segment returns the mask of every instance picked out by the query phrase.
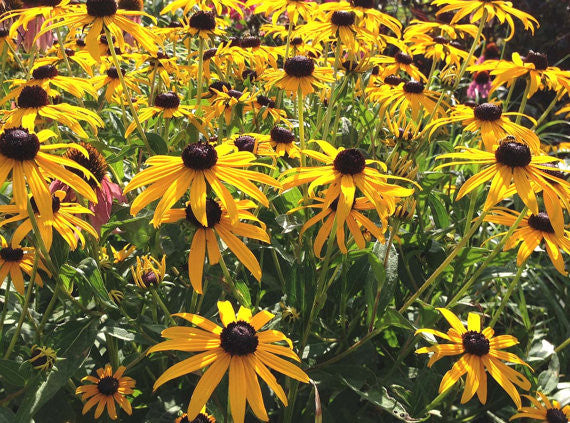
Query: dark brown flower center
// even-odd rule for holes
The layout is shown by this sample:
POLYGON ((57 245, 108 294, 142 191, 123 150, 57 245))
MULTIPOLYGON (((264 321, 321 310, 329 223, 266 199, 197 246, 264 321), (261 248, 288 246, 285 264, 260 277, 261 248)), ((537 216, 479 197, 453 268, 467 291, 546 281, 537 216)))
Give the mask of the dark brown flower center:
POLYGON ((202 225, 198 220, 195 215, 189 203, 185 210, 186 216, 186 220, 194 225, 199 228, 212 228, 221 221, 222 214, 222 210, 219 204, 214 199, 206 198, 206 206, 207 226, 202 225))
POLYGON ((210 12, 198 11, 191 16, 189 22, 190 27, 202 31, 211 31, 215 29, 216 25, 214 14, 210 12))
POLYGON ((495 157, 498 162, 504 165, 512 167, 525 167, 531 162, 532 158, 530 148, 526 145, 521 143, 509 141, 501 143, 495 152, 495 157))
POLYGON ((216 81, 209 85, 209 91, 213 94, 215 94, 215 90, 222 92, 225 90, 223 90, 224 86, 227 90, 231 90, 231 86, 228 82, 222 81, 216 81))
POLYGON ((42 350, 36 347, 31 350, 29 359, 28 361, 35 367, 40 367, 44 365, 48 362, 48 357, 44 354, 42 354, 42 350))
POLYGON ((54 78, 59 75, 56 67, 52 65, 44 65, 38 67, 34 69, 32 73, 32 77, 35 79, 49 79, 54 78))
POLYGON ((0 31, 0 38, 4 38, 8 36, 9 34, 9 30, 7 29, 1 28, 0 31))
POLYGON ((257 79, 258 75, 256 71, 252 69, 247 69, 242 72, 242 79, 244 80, 248 80, 253 81, 257 79))
POLYGON ((293 132, 284 127, 274 126, 270 132, 271 140, 277 143, 282 144, 290 144, 295 140, 295 136, 293 132))
POLYGON ((455 14, 454 12, 447 12, 443 13, 437 14, 436 19, 438 22, 446 24, 449 24, 453 18, 455 14))
POLYGON ((334 160, 333 165, 334 169, 341 173, 345 175, 353 175, 360 174, 364 170, 365 166, 365 158, 361 151, 355 148, 350 148, 342 151, 338 153, 334 160))
POLYGON ((476 119, 484 121, 495 121, 501 118, 502 114, 502 108, 496 104, 488 103, 484 103, 474 108, 474 115, 476 119))
POLYGON ((556 408, 552 408, 547 410, 546 415, 546 419, 548 423, 568 423, 568 419, 565 414, 561 409, 556 408))
POLYGON ((118 5, 119 8, 124 10, 133 11, 142 11, 143 9, 143 1, 141 0, 119 0, 118 5))
POLYGON ((347 60, 342 63, 343 68, 348 71, 354 71, 358 67, 358 63, 356 61, 352 60, 347 60))
POLYGON ((146 287, 148 287, 152 285, 157 285, 159 281, 159 278, 157 274, 153 271, 148 271, 141 275, 141 280, 146 287))
MULTIPOLYGON (((112 66, 106 72, 107 76, 110 78, 115 79, 119 79, 119 75, 118 70, 116 67, 112 66)), ((124 73, 121 69, 121 75, 123 75, 124 77, 124 73)))
POLYGON ((191 421, 189 421, 188 416, 184 415, 180 421, 180 423, 210 423, 210 419, 204 414, 203 413, 199 413, 195 419, 191 421))
POLYGON ((229 323, 223 330, 220 336, 221 346, 226 352, 232 356, 236 355, 241 356, 252 354, 256 351, 259 341, 255 329, 249 323, 242 321, 229 323))
POLYGON ((35 158, 40 148, 40 143, 37 136, 28 132, 28 130, 20 127, 7 129, 0 135, 0 153, 6 157, 19 161, 32 160, 35 158))
POLYGON ((384 78, 384 83, 385 83, 389 85, 396 86, 405 81, 401 78, 395 75, 390 75, 384 78))
POLYGON ((527 56, 522 60, 526 63, 530 63, 534 64, 536 70, 543 70, 547 69, 549 65, 547 55, 542 53, 534 52, 533 50, 529 50, 527 56))
POLYGON ((19 248, 4 247, 0 249, 0 256, 4 261, 13 262, 17 262, 23 259, 24 253, 23 249, 19 248))
POLYGON ((155 101, 155 106, 165 109, 177 109, 180 104, 180 100, 178 96, 175 92, 166 92, 160 94, 156 96, 155 101))
MULTIPOLYGON (((57 196, 53 195, 52 196, 52 212, 56 214, 59 210, 61 205, 61 201, 60 200, 57 196)), ((39 214, 39 210, 36 202, 33 196, 32 198, 31 196, 30 201, 31 207, 35 214, 39 214)))
POLYGON ((399 63, 407 65, 409 65, 413 62, 413 58, 411 55, 401 52, 403 51, 398 51, 394 56, 395 60, 399 63))
POLYGON ((284 65, 284 69, 287 75, 299 78, 311 76, 313 74, 315 67, 313 59, 308 57, 299 55, 287 59, 284 65))
POLYGON ((200 142, 187 145, 182 153, 182 159, 185 166, 194 170, 203 170, 212 168, 217 162, 218 156, 214 147, 207 143, 200 142))
POLYGON ((331 23, 337 26, 352 26, 355 22, 355 13, 350 11, 334 11, 331 17, 331 23))
POLYGON ((547 213, 543 212, 539 212, 537 216, 533 214, 528 218, 528 222, 529 226, 533 228, 542 232, 550 233, 554 233, 554 230, 552 226, 551 222, 547 213))
POLYGON ((468 331, 462 335, 462 340, 463 346, 466 352, 467 353, 479 356, 482 356, 488 354, 490 350, 490 345, 489 341, 481 332, 473 331, 468 331))
POLYGON ((484 52, 484 56, 485 60, 494 59, 499 59, 501 55, 501 53, 499 47, 494 43, 489 43, 486 47, 484 52))
POLYGON ((276 107, 276 105, 275 101, 263 95, 259 95, 256 99, 257 103, 263 107, 274 108, 276 107))
POLYGON ((352 0, 352 3, 354 7, 359 7, 369 9, 375 8, 375 5, 374 0, 352 0))
POLYGON ((434 36, 436 37, 432 37, 432 38, 435 43, 444 45, 449 43, 449 40, 442 36, 434 36))
POLYGON ((203 60, 205 61, 210 59, 214 56, 215 56, 217 52, 217 48, 213 48, 206 50, 203 55, 203 60))
POLYGON ((231 89, 226 93, 231 97, 237 99, 239 99, 243 94, 243 92, 238 90, 231 89))
POLYGON ((474 76, 474 79, 477 84, 485 84, 489 82, 490 78, 489 72, 487 71, 479 71, 481 72, 476 72, 474 76))
POLYGON ((247 135, 242 135, 235 139, 234 144, 238 149, 240 151, 245 151, 252 152, 254 151, 255 143, 255 138, 251 136, 247 135))
POLYGON ((293 37, 295 38, 291 39, 290 44, 292 46, 297 46, 303 44, 303 39, 300 37, 293 37))
POLYGON ((113 16, 117 12, 118 6, 115 0, 87 0, 86 3, 87 11, 88 15, 95 17, 102 17, 113 16))
POLYGON ((261 40, 259 37, 251 36, 247 36, 241 39, 240 47, 245 48, 252 48, 259 47, 261 44, 261 40))
POLYGON ((79 144, 87 150, 89 157, 87 157, 80 151, 76 149, 70 149, 64 154, 67 158, 72 160, 91 172, 95 178, 85 176, 83 172, 75 168, 69 167, 65 167, 70 171, 82 178, 92 187, 96 187, 98 183, 102 182, 107 172, 107 162, 101 153, 94 147, 90 144, 82 142, 79 144))
POLYGON ((47 93, 44 89, 36 85, 24 87, 20 93, 17 100, 18 107, 23 108, 39 108, 45 106, 49 104, 49 98, 47 93))
POLYGON ((411 93, 418 94, 422 93, 424 89, 424 85, 422 82, 416 81, 407 81, 403 86, 403 90, 408 93, 411 93))
POLYGON ((100 393, 105 396, 111 396, 117 392, 119 387, 119 380, 111 376, 107 376, 100 379, 97 385, 97 388, 100 393))

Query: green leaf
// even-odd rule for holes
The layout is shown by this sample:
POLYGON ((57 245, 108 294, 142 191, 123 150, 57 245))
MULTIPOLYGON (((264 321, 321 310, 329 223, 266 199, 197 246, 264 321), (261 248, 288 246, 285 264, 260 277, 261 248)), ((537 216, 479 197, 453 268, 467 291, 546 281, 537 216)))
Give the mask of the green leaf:
POLYGON ((28 368, 28 372, 23 372, 21 367, 22 365, 16 362, 9 360, 0 360, 0 380, 4 383, 18 387, 24 386, 30 369, 28 368))
POLYGON ((251 296, 248 288, 245 282, 244 282, 240 280, 236 280, 235 283, 236 289, 240 296, 240 298, 243 302, 243 306, 247 308, 251 308, 251 296))
POLYGON ((103 330, 103 332, 115 338, 127 341, 133 341, 135 338, 135 334, 130 332, 124 328, 120 327, 112 326, 113 327, 106 326, 103 330))
POLYGON ((160 135, 153 133, 147 132, 146 135, 147 139, 152 150, 157 154, 161 154, 163 155, 168 153, 168 148, 167 144, 160 135))
POLYGON ((104 303, 112 307, 116 307, 114 303, 110 299, 102 278, 102 276, 96 262, 91 256, 81 261, 77 269, 77 274, 82 277, 78 280, 82 282, 104 303))
POLYGON ((0 408, 0 423, 13 423, 15 420, 15 415, 12 411, 7 408, 0 408))
POLYGON ((554 391, 558 385, 560 369, 560 364, 558 356, 555 352, 551 357, 548 369, 540 373, 538 377, 538 383, 541 388, 541 391, 546 395, 548 395, 554 391))

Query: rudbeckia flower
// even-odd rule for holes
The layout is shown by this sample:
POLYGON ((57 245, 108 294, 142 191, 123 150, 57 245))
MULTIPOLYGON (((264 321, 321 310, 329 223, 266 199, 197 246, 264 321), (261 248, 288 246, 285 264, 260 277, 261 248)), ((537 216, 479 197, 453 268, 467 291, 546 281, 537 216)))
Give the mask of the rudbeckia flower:
POLYGON ((501 351, 505 348, 518 344, 518 340, 514 337, 509 335, 494 336, 494 330, 490 327, 481 330, 481 316, 475 313, 469 313, 467 329, 455 314, 445 308, 437 308, 452 327, 445 333, 431 329, 418 329, 415 334, 424 333, 434 335, 452 343, 419 348, 415 353, 433 353, 428 363, 428 368, 443 357, 462 354, 460 358, 444 376, 439 387, 439 394, 452 387, 467 372, 467 378, 461 400, 462 405, 467 402, 477 393, 480 403, 485 404, 487 400, 487 371, 513 400, 517 407, 521 408, 521 399, 515 385, 525 390, 530 389, 531 384, 522 374, 505 365, 503 361, 524 365, 530 368, 526 363, 513 353, 501 351))
POLYGON ((224 142, 235 147, 239 151, 245 151, 250 152, 258 156, 275 156, 276 154, 269 140, 264 135, 253 133, 246 133, 244 134, 240 134, 230 139, 223 140, 224 142))
POLYGON ((253 97, 252 94, 245 89, 241 91, 233 89, 228 90, 225 86, 221 91, 216 91, 216 95, 210 100, 211 104, 207 107, 207 111, 204 117, 205 122, 214 120, 223 115, 226 125, 230 125, 233 115, 238 115, 241 119, 240 107, 243 112, 243 107, 252 101, 253 97))
POLYGON ((413 189, 403 188, 386 182, 387 179, 406 179, 381 173, 377 169, 367 166, 376 163, 385 171, 386 165, 375 160, 367 160, 359 149, 353 148, 344 149, 343 147, 336 148, 325 141, 315 141, 325 153, 304 149, 303 154, 325 164, 320 166, 295 168, 285 171, 282 175, 282 182, 284 190, 306 183, 310 183, 308 190, 309 196, 313 193, 316 187, 320 185, 329 184, 323 207, 328 208, 335 199, 339 199, 336 212, 337 227, 343 225, 352 208, 357 187, 364 195, 374 206, 379 216, 393 213, 397 197, 407 197, 413 193, 413 189))
POLYGON ((292 351, 292 341, 282 333, 275 330, 259 331, 275 316, 265 310, 253 315, 250 309, 241 307, 236 315, 230 301, 218 301, 217 306, 223 327, 197 314, 183 313, 173 314, 199 327, 198 328, 181 326, 166 328, 161 335, 168 340, 151 347, 149 353, 161 351, 183 351, 194 352, 203 351, 170 367, 155 381, 154 390, 170 380, 209 366, 201 377, 192 394, 187 412, 189 421, 195 419, 224 375, 229 370, 229 395, 230 409, 234 423, 244 423, 247 402, 258 419, 265 421, 269 420, 263 401, 258 376, 262 378, 282 402, 287 405, 287 396, 268 367, 285 375, 305 383, 309 383, 309 377, 295 365, 279 357, 279 355, 301 362, 298 356, 292 351), (287 346, 273 344, 281 341, 286 342, 287 346))
MULTIPOLYGON (((174 117, 186 117, 192 125, 196 127, 200 132, 204 132, 202 126, 194 115, 193 106, 181 105, 178 95, 174 92, 166 92, 157 95, 154 100, 154 106, 142 108, 138 111, 138 119, 141 124, 146 121, 156 116, 161 116, 165 119, 170 119, 174 117)), ((125 139, 136 129, 136 123, 132 121, 125 131, 125 139)), ((168 120, 163 125, 169 125, 168 120)))
POLYGON ((30 356, 27 361, 31 364, 34 369, 39 370, 48 370, 52 368, 57 358, 56 353, 52 348, 43 346, 33 345, 30 352, 30 356))
POLYGON ((538 398, 527 395, 522 396, 526 398, 535 406, 524 407, 520 408, 516 414, 512 416, 509 420, 512 420, 522 418, 537 420, 544 423, 567 423, 570 418, 570 405, 561 406, 558 401, 553 400, 552 402, 541 392, 537 392, 538 398))
MULTIPOLYGON (((221 19, 216 18, 214 12, 199 10, 190 16, 188 20, 184 24, 182 28, 187 34, 196 35, 202 39, 207 40, 216 35, 221 35, 225 32, 221 29, 225 26, 225 22, 221 19)), ((185 42, 189 43, 189 39, 185 42)), ((189 47, 188 43, 187 47, 189 47)))
POLYGON ((145 64, 147 65, 140 68, 137 73, 147 74, 151 81, 155 80, 157 74, 168 89, 171 84, 170 78, 178 78, 181 76, 176 57, 172 57, 162 51, 158 51, 156 55, 139 53, 127 55, 134 60, 134 64, 137 68, 145 64))
POLYGON ((370 58, 370 63, 373 65, 380 66, 379 73, 384 77, 391 75, 399 76, 400 72, 404 72, 414 79, 419 80, 427 81, 427 77, 413 64, 413 55, 400 50, 398 50, 393 56, 377 55, 370 58))
POLYGON ((216 419, 211 415, 207 414, 204 407, 202 411, 192 420, 189 420, 188 415, 187 413, 182 414, 181 416, 177 417, 174 423, 191 423, 195 422, 200 423, 216 423, 216 419))
POLYGON ((183 15, 187 16, 192 9, 197 6, 201 9, 207 10, 210 9, 215 9, 218 15, 223 15, 225 8, 234 9, 241 13, 244 3, 238 0, 174 0, 163 8, 160 14, 163 15, 183 7, 183 15))
POLYGON ((78 164, 64 157, 48 154, 49 150, 68 148, 75 148, 87 155, 87 151, 77 144, 44 144, 46 140, 56 135, 51 131, 45 130, 35 134, 23 128, 10 128, 3 131, 0 135, 0 187, 8 179, 8 175, 12 172, 13 199, 17 210, 27 215, 27 197, 26 182, 29 186, 38 208, 44 219, 48 222, 53 219, 51 194, 45 179, 46 176, 59 179, 93 202, 97 201, 95 194, 90 186, 68 169, 74 169, 89 174, 87 170, 78 164))
POLYGON ((150 202, 160 199, 154 213, 152 222, 157 228, 165 213, 190 189, 190 198, 191 208, 198 221, 206 227, 208 223, 206 211, 207 184, 211 187, 229 213, 232 223, 237 223, 238 219, 237 205, 230 192, 222 183, 223 181, 239 189, 265 206, 269 205, 267 198, 251 181, 255 181, 273 186, 280 186, 276 180, 264 174, 243 168, 254 166, 255 155, 248 152, 236 152, 230 145, 220 145, 215 147, 206 143, 199 142, 187 145, 179 157, 159 155, 148 158, 147 163, 150 167, 135 175, 125 189, 125 193, 146 185, 151 185, 133 201, 130 214, 135 215, 150 202))
MULTIPOLYGON (((384 242, 384 233, 387 227, 387 211, 381 216, 382 226, 381 228, 377 226, 361 212, 374 209, 374 205, 365 197, 354 198, 353 204, 346 218, 345 222, 358 248, 362 249, 366 248, 366 241, 362 232, 366 231, 382 242, 384 242)), ((302 227, 299 234, 300 238, 306 230, 313 226, 320 221, 322 225, 315 238, 313 245, 313 249, 316 256, 319 257, 323 246, 332 231, 337 212, 338 202, 338 198, 332 201, 329 206, 325 207, 325 198, 315 197, 316 203, 306 206, 298 207, 289 211, 288 214, 307 208, 321 209, 318 213, 306 221, 302 227)), ((344 255, 348 253, 345 241, 345 230, 344 225, 337 224, 335 235, 338 247, 344 255)))
POLYGON ((538 203, 536 194, 542 190, 554 197, 552 201, 545 202, 548 211, 554 218, 553 224, 558 234, 562 232, 564 225, 563 214, 548 205, 555 201, 568 205, 567 194, 570 184, 552 173, 552 167, 546 165, 556 161, 553 157, 545 155, 533 155, 527 145, 519 142, 513 137, 509 136, 497 145, 493 152, 489 152, 463 147, 464 151, 439 155, 436 159, 459 159, 459 162, 450 162, 437 166, 435 170, 450 166, 469 164, 486 165, 485 168, 467 180, 461 187, 456 197, 457 201, 477 187, 489 181, 491 183, 484 206, 485 211, 516 192, 533 214, 539 214, 538 203), (513 181, 515 190, 510 190, 513 181))
MULTIPOLYGON (((20 295, 24 295, 24 273, 31 277, 32 273, 35 251, 33 247, 22 247, 16 242, 12 241, 11 245, 8 244, 4 237, 0 235, 1 246, 0 251, 0 285, 1 287, 9 274, 15 288, 20 295)), ((36 272, 35 281, 39 286, 43 286, 43 282, 39 272, 36 272)), ((45 267, 41 259, 38 259, 38 268, 44 270, 49 276, 50 272, 45 267)))
MULTIPOLYGON (((105 88, 105 98, 107 102, 111 103, 114 95, 122 96, 123 88, 119 76, 119 71, 115 66, 111 66, 106 69, 104 74, 91 78, 90 83, 98 90, 105 88)), ((125 85, 131 90, 141 95, 141 91, 140 87, 145 84, 145 81, 137 76, 137 73, 133 72, 127 72, 122 69, 120 69, 125 85)))
MULTIPOLYGON (((564 260, 560 250, 570 254, 570 231, 564 229, 561 234, 555 233, 552 221, 547 213, 541 212, 534 214, 530 210, 504 245, 504 251, 514 248, 521 242, 517 256, 517 265, 520 266, 526 261, 542 241, 544 241, 547 253, 556 269, 563 275, 569 275, 565 269, 564 260)), ((490 222, 500 224, 511 228, 519 216, 517 212, 504 208, 492 209, 492 213, 485 216, 484 220, 490 222)), ((505 235, 506 231, 496 235, 495 236, 505 235)))
POLYGON ((303 96, 314 92, 314 88, 325 89, 326 83, 334 81, 332 68, 315 66, 315 62, 312 58, 303 56, 296 56, 286 59, 282 69, 272 70, 268 70, 261 75, 261 78, 265 80, 271 86, 276 86, 284 90, 288 93, 296 95, 300 90, 303 96))
POLYGON ((82 379, 82 382, 92 382, 81 386, 76 389, 76 394, 82 394, 82 401, 86 401, 81 414, 85 415, 93 406, 97 405, 94 416, 98 420, 105 408, 107 408, 107 413, 112 420, 117 420, 116 402, 128 415, 132 414, 131 404, 125 396, 133 393, 133 389, 136 383, 134 379, 123 376, 126 366, 120 366, 114 373, 110 363, 103 368, 97 369, 97 376, 87 376, 82 379))
POLYGON ((289 19, 292 25, 296 25, 299 21, 299 17, 309 22, 317 5, 315 2, 308 0, 246 0, 245 6, 253 8, 253 14, 263 14, 267 17, 271 17, 271 22, 275 25, 282 14, 286 12, 289 19))
POLYGON ((142 11, 130 11, 118 8, 117 0, 87 0, 85 4, 81 3, 77 4, 54 17, 46 19, 42 33, 66 26, 73 32, 80 29, 83 33, 87 27, 85 42, 87 50, 95 60, 99 61, 101 55, 97 41, 98 36, 106 29, 116 38, 121 51, 125 51, 126 45, 123 35, 123 31, 133 37, 146 50, 154 54, 158 51, 158 45, 161 41, 159 37, 148 29, 127 18, 134 16, 146 16, 156 22, 155 18, 142 11))
MULTIPOLYGON (((532 130, 511 121, 508 117, 519 115, 515 112, 504 112, 501 105, 493 103, 483 103, 475 107, 470 107, 465 105, 459 104, 452 109, 448 117, 444 117, 434 121, 426 126, 425 131, 429 131, 430 138, 438 128, 453 123, 461 123, 464 127, 464 131, 475 132, 479 132, 484 146, 485 150, 492 151, 497 146, 497 141, 502 139, 508 135, 512 135, 530 147, 533 152, 540 152, 540 141, 538 137, 532 130)), ((531 117, 526 117, 532 121, 534 121, 531 117)))
POLYGON ((378 35, 384 35, 379 33, 381 27, 385 27, 389 29, 400 39, 402 25, 397 18, 381 12, 377 8, 375 0, 351 0, 350 2, 344 1, 324 2, 319 7, 321 11, 345 11, 354 12, 360 24, 369 31, 378 35))
POLYGON ((37 116, 56 121, 68 127, 81 138, 88 138, 88 134, 83 129, 79 123, 80 120, 86 122, 91 128, 94 134, 97 135, 97 127, 102 127, 104 124, 98 114, 91 110, 65 103, 55 104, 50 104, 49 94, 39 85, 33 85, 23 87, 17 99, 17 106, 14 110, 0 111, 5 117, 5 128, 11 128, 21 126, 30 131, 34 130, 37 116))
POLYGON ((404 38, 409 39, 414 34, 427 34, 431 35, 435 33, 438 35, 445 35, 453 40, 457 39, 459 37, 464 39, 468 35, 475 39, 478 30, 477 26, 470 24, 461 24, 457 23, 451 24, 451 18, 453 17, 453 13, 448 14, 441 14, 438 16, 436 21, 424 21, 413 19, 405 29, 404 34, 404 38))
POLYGON ((259 135, 257 138, 259 143, 264 143, 268 142, 275 152, 279 157, 300 158, 301 151, 295 142, 296 138, 294 133, 286 127, 280 126, 274 126, 271 130, 269 134, 263 135, 259 135))
POLYGON ((457 11, 450 23, 453 24, 468 16, 471 23, 477 22, 482 19, 484 10, 486 10, 487 14, 486 23, 490 22, 496 17, 501 24, 507 22, 511 30, 510 34, 505 41, 509 41, 515 35, 515 28, 513 16, 519 19, 523 23, 526 30, 530 30, 534 35, 534 28, 539 26, 538 22, 534 17, 527 13, 513 7, 511 1, 499 0, 435 0, 431 3, 437 6, 446 5, 437 12, 437 16, 445 13, 457 11))
POLYGON ((237 236, 241 236, 269 243, 270 239, 265 230, 265 225, 248 210, 256 206, 253 202, 246 200, 237 201, 238 218, 242 220, 251 220, 259 223, 260 227, 239 221, 233 225, 227 210, 217 201, 207 198, 206 203, 206 213, 208 221, 207 225, 200 224, 189 204, 185 209, 172 209, 166 212, 161 223, 173 223, 184 219, 192 224, 196 229, 192 239, 188 260, 188 268, 190 281, 195 291, 202 295, 202 278, 206 252, 207 250, 210 265, 217 264, 220 259, 220 251, 216 236, 217 234, 220 238, 252 274, 260 282, 262 273, 259 263, 253 254, 237 236))
MULTIPOLYGON (((93 68, 97 63, 86 50, 78 49, 76 52, 76 47, 71 43, 75 44, 75 42, 68 43, 69 47, 65 49, 64 53, 69 62, 77 64, 88 76, 93 76, 93 68)), ((36 58, 35 63, 38 67, 48 65, 57 66, 65 62, 65 59, 59 47, 53 47, 52 49, 47 51, 45 56, 36 58)), ((83 40, 78 39, 77 42, 83 42, 83 40)))
MULTIPOLYGON (((35 216, 40 234, 47 250, 50 250, 53 240, 53 230, 55 229, 69 245, 72 250, 76 250, 79 241, 84 247, 85 243, 85 238, 81 230, 85 231, 97 239, 98 235, 94 228, 88 223, 84 221, 76 215, 93 214, 90 210, 76 203, 72 203, 62 202, 66 195, 65 191, 57 191, 52 197, 52 219, 48 221, 37 209, 36 202, 33 196, 30 200, 35 216)), ((12 242, 18 244, 33 230, 33 227, 27 211, 21 212, 16 205, 2 205, 0 208, 0 213, 7 214, 14 214, 16 215, 0 222, 0 227, 13 222, 23 221, 14 232, 12 242)))
POLYGON ((160 284, 164 278, 166 271, 166 256, 163 256, 160 262, 149 254, 145 256, 136 258, 136 267, 131 266, 130 270, 136 285, 140 288, 145 290, 152 286, 156 286, 160 284))
POLYGON ((425 58, 433 60, 437 62, 444 62, 449 66, 454 66, 459 68, 464 61, 467 60, 468 54, 466 51, 460 49, 453 45, 449 39, 441 35, 433 36, 421 33, 405 33, 405 42, 410 45, 411 45, 410 50, 414 55, 423 55, 425 58))
MULTIPOLYGON (((270 115, 275 123, 281 122, 281 121, 291 127, 291 122, 287 119, 287 115, 286 111, 277 107, 275 101, 264 95, 257 95, 250 104, 251 109, 255 110, 256 114, 260 115, 263 120, 266 120, 270 115)), ((243 110, 249 110, 248 105, 243 110)), ((257 117, 256 115, 254 118, 254 124, 257 117)))

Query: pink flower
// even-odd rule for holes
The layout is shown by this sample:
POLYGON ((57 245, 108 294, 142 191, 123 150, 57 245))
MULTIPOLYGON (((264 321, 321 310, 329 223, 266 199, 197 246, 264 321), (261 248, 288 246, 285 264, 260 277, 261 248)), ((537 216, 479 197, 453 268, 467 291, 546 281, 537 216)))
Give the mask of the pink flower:
POLYGON ((489 94, 491 87, 491 81, 489 73, 486 71, 482 71, 480 72, 476 72, 473 80, 469 86, 467 92, 467 96, 471 98, 487 98, 489 94))
MULTIPOLYGON (((27 26, 27 31, 22 27, 18 32, 18 45, 22 45, 26 51, 30 51, 33 45, 36 36, 40 31, 45 20, 43 16, 37 16, 30 21, 27 26)), ((54 36, 52 31, 48 31, 36 40, 36 46, 40 51, 44 51, 54 44, 54 36)))

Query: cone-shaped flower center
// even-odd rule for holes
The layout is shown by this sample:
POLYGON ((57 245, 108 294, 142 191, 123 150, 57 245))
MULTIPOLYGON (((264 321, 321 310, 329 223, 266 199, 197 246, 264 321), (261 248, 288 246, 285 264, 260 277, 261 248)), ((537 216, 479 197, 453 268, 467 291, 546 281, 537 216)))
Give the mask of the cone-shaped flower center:
POLYGON ((355 13, 350 11, 334 11, 331 17, 331 23, 337 26, 349 26, 355 24, 355 13))
POLYGON ((113 16, 117 12, 118 6, 115 0, 87 0, 86 3, 87 11, 88 15, 95 17, 102 17, 113 16))
POLYGON ((141 0, 119 0, 118 4, 118 8, 131 11, 142 11, 143 9, 143 1, 141 0))
POLYGON ((256 71, 252 69, 247 69, 242 72, 242 79, 245 80, 249 79, 251 81, 255 81, 253 80, 257 79, 258 75, 256 71))
POLYGON ((243 135, 235 139, 234 144, 238 149, 240 151, 244 151, 253 152, 254 150, 255 145, 255 141, 254 137, 247 135, 243 135))
POLYGON ((44 354, 42 354, 42 350, 36 347, 33 347, 30 353, 29 361, 30 361, 35 368, 40 367, 46 364, 48 360, 48 357, 44 354))
POLYGON ((398 51, 394 56, 395 60, 399 63, 408 65, 412 63, 413 61, 413 57, 401 51, 398 51))
POLYGON ((533 50, 529 50, 528 54, 527 55, 524 59, 525 64, 526 63, 532 63, 535 65, 535 69, 538 70, 543 70, 547 69, 549 65, 547 55, 542 53, 534 52, 533 50))
POLYGON ((345 175, 353 175, 360 174, 364 170, 365 166, 365 158, 361 151, 355 148, 350 148, 339 152, 334 160, 333 165, 334 169, 341 173, 345 175))
POLYGON ((557 408, 552 408, 547 410, 546 414, 546 418, 548 423, 568 423, 568 420, 566 416, 563 411, 557 408))
POLYGON ((241 39, 241 45, 239 45, 243 48, 251 48, 258 47, 261 45, 261 41, 259 37, 251 36, 247 36, 241 39))
POLYGON ((210 419, 204 414, 203 413, 199 413, 195 419, 191 421, 190 422, 187 415, 185 415, 180 421, 180 423, 210 423, 210 419))
POLYGON ((474 108, 474 115, 478 120, 487 121, 495 121, 501 118, 502 112, 502 108, 496 104, 488 103, 484 103, 474 108))
POLYGON ((119 381, 115 378, 111 376, 106 376, 99 380, 97 387, 98 391, 103 395, 107 396, 111 396, 117 392, 119 387, 119 381))
POLYGON ((299 78, 311 76, 313 73, 315 68, 313 59, 308 57, 299 55, 287 59, 284 65, 284 69, 287 75, 299 78))
POLYGON ((489 82, 490 77, 488 71, 480 71, 475 74, 474 80, 475 80, 477 84, 485 84, 489 82))
POLYGON ((408 93, 411 93, 418 94, 422 93, 424 89, 424 85, 422 82, 416 81, 408 81, 410 82, 406 82, 403 86, 403 90, 408 93))
POLYGON ((32 160, 35 158, 40 148, 40 143, 37 136, 34 134, 30 134, 27 129, 21 128, 11 128, 5 130, 0 136, 0 153, 6 157, 19 161, 32 160))
POLYGON ((484 52, 484 56, 485 60, 494 59, 499 59, 501 55, 501 51, 495 43, 488 43, 486 47, 484 52))
POLYGON ((385 76, 384 83, 385 83, 389 85, 396 86, 405 81, 401 78, 395 75, 390 75, 386 77, 385 76))
POLYGON ((539 212, 537 216, 533 214, 528 218, 528 222, 529 226, 533 228, 542 232, 550 233, 554 233, 554 230, 552 226, 551 222, 547 213, 543 212, 539 212))
POLYGON ((173 109, 177 108, 180 104, 180 100, 177 94, 173 92, 165 92, 167 93, 162 93, 156 96, 155 101, 155 106, 165 109, 173 109))
POLYGON ((222 89, 225 87, 228 91, 231 90, 231 86, 228 82, 222 81, 216 81, 209 85, 209 90, 212 94, 216 93, 212 90, 217 90, 217 91, 221 92, 225 91, 222 89))
POLYGON ((468 331, 462 335, 462 340, 463 346, 466 352, 467 353, 479 356, 482 356, 488 354, 490 349, 490 345, 489 341, 481 332, 473 331, 468 331))
MULTIPOLYGON (((106 72, 107 76, 113 79, 119 79, 119 75, 118 70, 116 67, 112 66, 106 72)), ((124 75, 124 73, 121 69, 121 75, 124 75)))
POLYGON ((77 169, 69 167, 67 169, 79 176, 89 183, 92 187, 96 187, 98 182, 99 184, 106 175, 107 169, 107 163, 104 157, 100 154, 98 150, 90 144, 84 143, 79 144, 86 149, 90 157, 87 157, 80 151, 76 149, 71 149, 66 152, 65 156, 79 164, 89 171, 94 175, 95 179, 85 176, 83 172, 77 169))
POLYGON ((449 40, 442 36, 434 36, 436 37, 432 37, 433 41, 438 44, 448 44, 449 42, 449 40))
POLYGON ((211 31, 215 29, 216 25, 214 14, 210 12, 200 11, 194 13, 190 18, 189 25, 193 28, 198 30, 207 31, 211 31))
POLYGON ((353 0, 352 2, 353 6, 358 7, 369 9, 371 9, 375 7, 375 5, 374 0, 353 0))
POLYGON ((52 65, 42 65, 44 66, 40 66, 33 70, 32 75, 33 79, 49 79, 54 78, 59 75, 56 67, 52 65))
POLYGON ((42 107, 48 105, 48 100, 49 98, 47 93, 44 89, 36 85, 24 87, 20 93, 17 100, 18 107, 23 108, 37 108, 42 107))
POLYGON ((228 354, 242 356, 251 354, 255 352, 258 346, 259 341, 254 328, 250 324, 243 321, 229 323, 223 330, 220 336, 221 346, 228 354))
POLYGON ((5 261, 12 262, 16 262, 22 260, 24 253, 23 249, 19 248, 4 247, 0 249, 0 257, 5 261))
POLYGON ((516 142, 502 142, 495 152, 495 157, 498 162, 504 165, 512 167, 525 167, 531 162, 532 158, 530 148, 524 144, 516 142))
POLYGON ((159 280, 158 275, 153 271, 148 271, 143 274, 142 273, 141 279, 145 286, 147 287, 158 284, 159 280))
POLYGON ((347 60, 342 63, 343 68, 348 71, 353 71, 358 67, 358 63, 354 60, 347 60))
POLYGON ((200 142, 187 145, 182 153, 182 159, 185 166, 194 170, 203 170, 212 168, 217 162, 218 156, 214 147, 207 143, 200 142))
POLYGON ((263 107, 275 108, 276 104, 274 100, 272 100, 266 96, 262 95, 258 95, 256 100, 258 104, 259 104, 263 107))
POLYGON ((197 227, 205 229, 213 227, 220 222, 222 214, 222 210, 219 204, 215 200, 208 198, 206 201, 206 206, 207 226, 202 225, 195 216, 190 204, 186 207, 185 211, 186 215, 186 220, 190 222, 197 227))
POLYGON ((282 144, 289 144, 293 142, 295 138, 293 132, 284 127, 274 126, 270 132, 271 140, 277 143, 282 144))
POLYGON ((243 92, 238 90, 231 89, 226 93, 231 97, 237 99, 239 99, 243 94, 243 92))
POLYGON ((206 50, 203 55, 203 60, 205 61, 210 59, 214 56, 215 56, 217 52, 217 48, 211 48, 207 50, 206 50))

